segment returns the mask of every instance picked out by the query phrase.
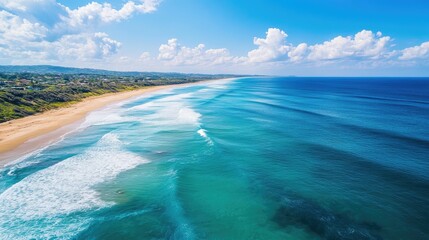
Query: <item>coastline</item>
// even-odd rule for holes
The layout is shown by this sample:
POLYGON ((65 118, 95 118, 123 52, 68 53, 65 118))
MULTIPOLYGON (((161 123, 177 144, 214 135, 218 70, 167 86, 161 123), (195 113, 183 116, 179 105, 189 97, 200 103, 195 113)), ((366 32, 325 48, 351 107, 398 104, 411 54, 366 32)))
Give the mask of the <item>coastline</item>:
POLYGON ((83 120, 91 112, 115 103, 123 101, 149 93, 161 90, 192 85, 204 84, 206 82, 211 82, 228 79, 219 79, 217 80, 209 80, 190 83, 146 87, 141 89, 115 93, 110 93, 86 98, 79 102, 66 107, 51 110, 22 118, 9 121, 0 124, 0 168, 15 160, 50 144, 59 139, 71 131, 76 124, 83 120))

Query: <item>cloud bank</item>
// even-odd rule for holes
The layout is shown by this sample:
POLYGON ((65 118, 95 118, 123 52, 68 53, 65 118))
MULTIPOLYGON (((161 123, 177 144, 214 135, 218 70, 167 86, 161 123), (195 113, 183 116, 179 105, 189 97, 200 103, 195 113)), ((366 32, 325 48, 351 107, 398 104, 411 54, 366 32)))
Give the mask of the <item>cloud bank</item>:
POLYGON ((117 8, 108 3, 94 2, 72 9, 59 3, 55 0, 0 0, 0 61, 10 64, 50 64, 78 62, 87 66, 87 64, 97 62, 101 64, 108 62, 115 66, 134 66, 137 70, 141 64, 152 67, 163 66, 165 70, 173 69, 179 72, 183 68, 199 71, 203 71, 209 68, 221 70, 239 69, 256 71, 260 68, 266 70, 297 66, 315 67, 339 64, 343 66, 373 68, 384 66, 400 66, 429 65, 429 42, 424 42, 416 46, 412 46, 402 49, 395 49, 394 38, 369 30, 363 30, 352 35, 344 36, 340 35, 322 42, 310 44, 306 42, 294 43, 287 41, 288 35, 286 31, 278 28, 268 28, 265 35, 253 37, 254 48, 239 55, 233 55, 228 48, 209 48, 203 43, 193 46, 187 46, 180 43, 178 39, 172 38, 160 45, 157 52, 149 52, 143 45, 139 56, 125 56, 119 52, 123 44, 106 33, 98 30, 101 26, 121 22, 128 19, 137 14, 145 14, 154 12, 159 8, 160 0, 137 0, 125 2, 117 8))
POLYGON ((363 30, 351 36, 338 36, 324 42, 311 45, 307 43, 300 43, 296 45, 287 42, 288 34, 283 30, 276 28, 269 28, 266 33, 265 37, 254 37, 253 42, 256 48, 248 51, 247 56, 231 56, 226 48, 216 49, 205 49, 205 45, 201 44, 193 48, 179 45, 177 39, 170 39, 167 44, 162 44, 159 49, 158 59, 168 64, 177 65, 216 65, 214 64, 257 66, 265 65, 274 66, 309 64, 317 65, 324 64, 334 64, 340 62, 358 63, 358 65, 377 66, 381 64, 398 64, 406 60, 429 59, 429 42, 422 43, 421 45, 408 48, 399 51, 392 49, 394 45, 390 36, 385 36, 380 32, 374 32, 370 30, 363 30))
POLYGON ((117 53, 121 43, 111 38, 105 33, 93 30, 99 25, 126 20, 136 13, 149 13, 155 11, 159 4, 159 0, 142 0, 138 2, 128 1, 119 9, 115 9, 107 3, 92 2, 76 9, 71 9, 58 3, 54 0, 0 0, 0 21, 0 58, 21 60, 19 59, 31 59, 38 63, 67 60, 67 59, 87 61, 101 59, 108 57, 117 53))
POLYGON ((166 44, 162 44, 159 48, 158 60, 166 62, 172 65, 218 65, 230 63, 235 63, 239 61, 239 59, 231 56, 228 50, 224 48, 214 49, 206 49, 205 44, 200 44, 195 47, 189 47, 183 46, 178 43, 178 40, 173 38, 169 40, 166 44))
POLYGON ((428 59, 429 57, 429 41, 421 44, 421 45, 408 48, 405 49, 401 51, 402 55, 398 58, 402 60, 419 59, 424 59, 424 58, 428 59))

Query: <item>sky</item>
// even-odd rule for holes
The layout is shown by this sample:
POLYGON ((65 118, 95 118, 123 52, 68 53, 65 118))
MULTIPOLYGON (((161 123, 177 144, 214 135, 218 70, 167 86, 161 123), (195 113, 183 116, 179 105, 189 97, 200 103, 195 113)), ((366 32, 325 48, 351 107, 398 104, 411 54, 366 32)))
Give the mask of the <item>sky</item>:
POLYGON ((253 74, 312 76, 429 76, 429 1, 425 0, 230 0, 90 0, 0 0, 0 65, 37 65, 41 64, 126 71, 150 71, 173 72, 253 74))

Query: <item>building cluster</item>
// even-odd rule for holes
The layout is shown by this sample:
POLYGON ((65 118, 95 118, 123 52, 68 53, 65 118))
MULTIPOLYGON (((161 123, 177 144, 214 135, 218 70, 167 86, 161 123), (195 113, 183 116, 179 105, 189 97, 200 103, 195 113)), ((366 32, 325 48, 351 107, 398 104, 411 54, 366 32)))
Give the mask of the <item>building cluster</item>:
POLYGON ((45 89, 53 86, 57 87, 70 86, 85 86, 102 85, 115 86, 120 83, 121 84, 133 83, 134 84, 140 84, 147 81, 151 81, 150 77, 139 78, 133 77, 113 77, 109 76, 89 75, 54 75, 32 74, 0 74, 0 90, 32 90, 36 91, 45 89))

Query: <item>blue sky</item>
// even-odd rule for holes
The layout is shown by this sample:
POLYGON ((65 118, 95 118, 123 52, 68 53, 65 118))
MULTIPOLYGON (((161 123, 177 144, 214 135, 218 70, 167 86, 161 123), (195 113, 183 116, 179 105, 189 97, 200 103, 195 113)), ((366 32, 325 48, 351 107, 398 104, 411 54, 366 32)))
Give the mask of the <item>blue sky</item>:
POLYGON ((396 0, 246 0, 137 0, 133 1, 39 0, 0 0, 0 64, 48 64, 81 67, 89 67, 118 70, 199 72, 208 73, 230 73, 331 76, 429 76, 429 1, 419 0, 400 1, 396 0))

